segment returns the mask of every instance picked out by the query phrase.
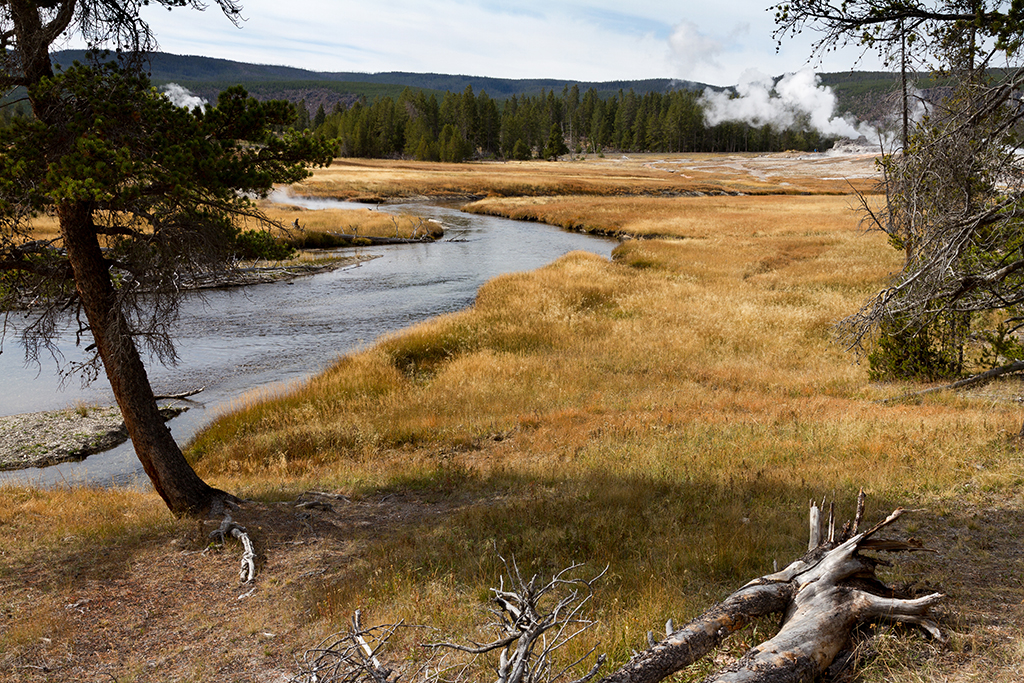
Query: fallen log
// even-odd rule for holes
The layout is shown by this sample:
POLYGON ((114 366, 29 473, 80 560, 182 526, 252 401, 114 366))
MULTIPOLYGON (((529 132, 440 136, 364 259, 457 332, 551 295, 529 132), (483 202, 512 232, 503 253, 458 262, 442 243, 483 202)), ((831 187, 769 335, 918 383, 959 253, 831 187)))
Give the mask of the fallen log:
MULTIPOLYGON (((940 386, 927 388, 919 391, 905 393, 895 397, 885 399, 880 402, 886 404, 893 403, 920 397, 931 393, 973 386, 1004 375, 1024 371, 1024 361, 1019 360, 1006 365, 1000 366, 952 383, 940 386)), ((1024 434, 1024 428, 1021 433, 1024 434)))
MULTIPOLYGON (((877 540, 872 537, 904 514, 901 507, 866 532, 857 534, 864 508, 864 493, 860 493, 857 516, 836 539, 834 517, 830 512, 828 534, 810 552, 783 570, 755 579, 691 622, 633 658, 617 671, 602 679, 598 683, 656 683, 707 655, 732 633, 759 617, 781 612, 784 621, 777 635, 755 647, 733 664, 705 679, 705 683, 809 683, 825 671, 848 641, 854 628, 861 623, 884 619, 918 625, 942 642, 943 636, 928 609, 944 597, 936 592, 916 599, 899 596, 874 576, 879 560, 861 553, 866 550, 896 552, 924 550, 920 546, 902 541, 877 540)), ((820 525, 812 523, 812 538, 822 536, 820 525)), ((820 509, 812 503, 811 519, 818 519, 820 509)))
POLYGON ((347 245, 338 245, 341 246, 373 246, 405 244, 428 243, 436 241, 436 239, 428 234, 420 237, 403 238, 399 237, 386 237, 355 235, 350 235, 345 233, 329 232, 324 233, 347 243, 347 245))
MULTIPOLYGON (((928 610, 945 596, 936 592, 916 598, 899 594, 876 579, 875 570, 881 561, 863 552, 905 552, 925 550, 918 544, 901 540, 877 539, 875 535, 898 520, 905 510, 900 507, 867 531, 859 532, 864 512, 864 492, 860 492, 855 518, 836 533, 834 507, 828 509, 827 522, 821 523, 822 506, 811 503, 811 550, 786 568, 751 581, 679 630, 668 620, 665 639, 656 643, 648 633, 649 647, 597 683, 657 683, 712 653, 728 636, 760 617, 781 613, 782 621, 778 633, 729 665, 704 679, 704 683, 811 683, 829 667, 860 623, 882 620, 917 625, 942 642, 944 637, 928 610)), ((514 563, 510 570, 510 586, 493 589, 500 636, 492 643, 465 645, 435 642, 424 646, 436 652, 442 648, 475 656, 498 652, 498 683, 558 683, 568 680, 570 670, 594 654, 596 647, 568 666, 555 666, 549 657, 563 644, 594 624, 581 610, 590 600, 593 581, 565 578, 578 564, 562 571, 542 587, 534 578, 524 581, 514 563), (543 609, 538 606, 545 594, 571 588, 543 609)), ((469 683, 468 662, 440 663, 429 657, 414 670, 400 664, 382 664, 379 658, 386 640, 401 624, 376 627, 387 635, 370 648, 356 614, 353 631, 307 653, 308 666, 296 680, 305 683, 397 683, 399 678, 417 683, 469 683)), ((595 677, 606 660, 602 654, 582 677, 571 683, 586 683, 595 677)))
POLYGON ((154 395, 154 399, 159 400, 182 400, 196 395, 204 391, 206 387, 205 386, 173 394, 154 395))

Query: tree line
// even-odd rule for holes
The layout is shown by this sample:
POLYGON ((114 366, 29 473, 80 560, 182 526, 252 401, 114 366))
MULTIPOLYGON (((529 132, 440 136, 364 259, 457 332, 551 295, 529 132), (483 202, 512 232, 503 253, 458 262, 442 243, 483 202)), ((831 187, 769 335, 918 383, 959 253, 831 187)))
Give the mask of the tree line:
POLYGON ((457 162, 472 158, 524 159, 556 157, 566 153, 639 152, 772 152, 792 149, 806 151, 830 147, 834 140, 806 126, 784 130, 769 125, 755 126, 740 122, 724 122, 710 127, 705 121, 702 95, 689 89, 639 94, 630 89, 602 99, 593 87, 582 94, 576 85, 564 87, 559 95, 552 91, 497 100, 482 91, 476 94, 470 85, 461 93, 446 92, 442 95, 408 88, 396 99, 388 96, 369 102, 362 100, 347 108, 338 105, 328 114, 321 106, 312 117, 301 101, 297 106, 297 128, 312 130, 318 137, 336 141, 339 156, 379 158, 405 157, 420 160, 457 162))

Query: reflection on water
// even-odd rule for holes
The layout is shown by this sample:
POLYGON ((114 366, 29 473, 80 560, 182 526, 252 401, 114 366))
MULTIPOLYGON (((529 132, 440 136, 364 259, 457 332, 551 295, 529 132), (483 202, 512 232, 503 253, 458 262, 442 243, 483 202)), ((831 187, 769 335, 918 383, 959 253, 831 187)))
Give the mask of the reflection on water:
MULTIPOLYGON (((377 337, 431 317, 470 306, 480 285, 499 274, 538 268, 573 250, 587 250, 608 257, 615 241, 572 233, 545 225, 460 213, 457 209, 425 204, 382 206, 389 211, 415 214, 441 221, 447 233, 441 242, 366 248, 362 252, 381 256, 361 265, 291 281, 203 293, 186 301, 174 332, 180 362, 171 368, 149 363, 151 380, 157 394, 170 394, 205 386, 188 412, 168 423, 181 444, 217 414, 249 390, 273 391, 322 370, 342 354, 373 342, 377 337)), ((74 379, 61 391, 54 361, 46 358, 41 367, 25 365, 23 353, 9 329, 0 358, 0 415, 58 409, 80 402, 105 405, 114 403, 104 379, 83 390, 74 379)), ((29 481, 45 484, 78 481, 127 483, 145 478, 130 443, 80 462, 46 468, 0 473, 0 481, 29 481)), ((60 341, 67 360, 81 359, 70 332, 60 341)), ((316 200, 323 206, 353 206, 342 202, 316 200)))

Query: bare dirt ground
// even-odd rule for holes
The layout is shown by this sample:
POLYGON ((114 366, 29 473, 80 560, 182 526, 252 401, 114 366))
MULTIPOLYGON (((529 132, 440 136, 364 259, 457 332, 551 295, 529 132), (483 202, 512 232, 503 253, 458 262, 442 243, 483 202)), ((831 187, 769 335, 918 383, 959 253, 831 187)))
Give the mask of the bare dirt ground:
POLYGON ((17 653, 0 654, 0 681, 64 681, 179 680, 276 683, 291 680, 301 671, 295 659, 326 633, 312 636, 307 628, 315 605, 305 604, 305 589, 344 573, 348 564, 356 561, 366 540, 396 527, 443 516, 452 506, 392 494, 383 499, 355 501, 333 496, 303 496, 306 507, 292 503, 266 504, 248 503, 235 517, 248 529, 258 550, 258 575, 254 584, 241 584, 238 577, 240 546, 233 542, 223 549, 210 544, 207 533, 218 525, 195 523, 180 534, 156 536, 130 552, 124 547, 86 549, 70 554, 58 551, 54 556, 25 558, 22 564, 46 569, 26 574, 12 558, 0 558, 0 633, 18 610, 38 612, 40 629, 34 645, 17 653))
MULTIPOLYGON (((759 155, 742 154, 730 155, 680 155, 676 157, 657 156, 647 160, 643 154, 635 159, 649 168, 685 175, 696 172, 720 175, 744 175, 765 182, 797 176, 813 177, 825 180, 849 180, 878 178, 878 170, 875 162, 878 156, 877 151, 866 147, 847 145, 822 153, 789 152, 759 155)), ((783 181, 779 184, 785 187, 788 183, 783 181)))
MULTIPOLYGON (((341 580, 360 561, 363 548, 374 539, 419 523, 441 523, 457 504, 403 494, 363 500, 305 495, 306 508, 293 503, 247 504, 236 518, 251 531, 259 551, 259 575, 251 586, 238 583, 239 545, 209 546, 206 534, 212 526, 197 523, 183 532, 156 536, 130 551, 116 546, 27 558, 24 564, 46 569, 25 575, 14 558, 3 558, 0 588, 6 604, 0 607, 0 632, 16 612, 29 609, 40 616, 35 643, 0 657, 0 680, 13 682, 157 680, 279 683, 294 680, 302 670, 297 660, 328 633, 314 629, 316 605, 310 602, 310 588, 341 580)), ((1005 658, 1019 644, 1024 626, 1024 554, 1018 541, 1024 532, 1024 513, 1018 501, 994 497, 988 506, 954 504, 907 515, 893 535, 913 534, 932 551, 903 558, 888 573, 897 579, 913 576, 921 585, 947 593, 949 600, 940 610, 940 624, 951 640, 945 646, 902 628, 864 632, 853 650, 854 665, 834 672, 830 680, 997 681, 1021 681, 1020 659, 1005 658), (952 566, 958 582, 936 581, 938 574, 948 578, 952 566)))

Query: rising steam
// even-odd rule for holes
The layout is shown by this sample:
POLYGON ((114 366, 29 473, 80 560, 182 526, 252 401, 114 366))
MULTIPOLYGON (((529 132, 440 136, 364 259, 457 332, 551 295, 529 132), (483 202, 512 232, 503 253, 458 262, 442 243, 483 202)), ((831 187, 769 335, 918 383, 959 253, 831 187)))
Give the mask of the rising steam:
POLYGON ((196 107, 205 108, 208 106, 207 100, 195 95, 185 88, 176 83, 167 83, 163 88, 162 94, 170 100, 174 105, 186 108, 190 110, 196 107))
POLYGON ((754 70, 744 71, 736 88, 737 97, 732 97, 730 93, 706 90, 703 97, 705 104, 705 119, 710 126, 727 121, 742 121, 754 126, 770 125, 781 130, 807 125, 825 135, 855 139, 865 137, 870 141, 879 141, 879 132, 871 125, 835 115, 836 97, 830 88, 820 85, 818 77, 810 68, 784 76, 777 84, 772 78, 754 70))

